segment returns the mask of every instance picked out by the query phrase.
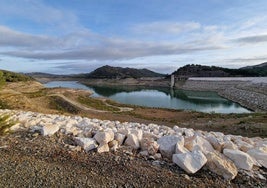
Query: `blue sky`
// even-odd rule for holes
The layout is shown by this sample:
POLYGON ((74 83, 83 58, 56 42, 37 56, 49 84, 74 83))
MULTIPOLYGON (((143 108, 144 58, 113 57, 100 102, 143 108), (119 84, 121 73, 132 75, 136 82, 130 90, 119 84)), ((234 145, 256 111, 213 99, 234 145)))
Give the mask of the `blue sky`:
POLYGON ((266 13, 267 5, 267 0, 207 0, 203 1, 197 0, 145 0, 139 1, 115 0, 0 0, 0 69, 4 69, 22 72, 44 72, 62 74, 89 72, 103 65, 139 68, 148 68, 158 72, 169 73, 186 64, 196 64, 211 65, 235 68, 267 62, 267 17, 266 13))

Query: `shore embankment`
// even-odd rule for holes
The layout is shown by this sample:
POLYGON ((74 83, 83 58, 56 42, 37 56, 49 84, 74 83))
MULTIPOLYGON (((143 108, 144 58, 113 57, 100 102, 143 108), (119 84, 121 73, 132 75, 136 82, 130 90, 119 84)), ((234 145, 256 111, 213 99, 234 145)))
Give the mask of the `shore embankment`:
POLYGON ((190 78, 187 80, 176 84, 176 88, 188 90, 209 91, 215 91, 220 95, 224 97, 240 104, 246 107, 255 111, 267 111, 267 77, 254 77, 252 78, 190 78))

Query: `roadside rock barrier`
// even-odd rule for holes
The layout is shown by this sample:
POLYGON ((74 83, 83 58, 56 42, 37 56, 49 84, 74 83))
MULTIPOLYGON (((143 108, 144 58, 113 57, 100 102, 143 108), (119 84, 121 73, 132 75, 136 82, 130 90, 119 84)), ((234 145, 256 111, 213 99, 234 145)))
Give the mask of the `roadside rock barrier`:
POLYGON ((69 135, 75 141, 76 145, 82 148, 85 152, 89 152, 93 150, 100 153, 104 152, 115 151, 120 147, 128 146, 136 150, 141 156, 156 160, 166 160, 174 163, 188 173, 193 174, 197 172, 204 166, 211 171, 223 177, 228 180, 234 179, 239 172, 246 171, 253 174, 254 166, 267 169, 267 138, 250 138, 233 135, 225 135, 219 132, 209 132, 184 128, 176 126, 172 128, 163 125, 135 123, 93 119, 77 116, 68 116, 52 114, 43 114, 34 112, 30 112, 11 110, 0 110, 0 116, 9 115, 9 120, 17 123, 9 129, 15 131, 23 130, 40 133, 44 136, 51 136, 57 133, 69 135))

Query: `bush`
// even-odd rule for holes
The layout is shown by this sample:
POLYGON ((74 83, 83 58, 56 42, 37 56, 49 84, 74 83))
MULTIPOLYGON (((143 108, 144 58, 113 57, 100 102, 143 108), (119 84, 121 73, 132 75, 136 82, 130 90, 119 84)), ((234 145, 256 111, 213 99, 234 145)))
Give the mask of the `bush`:
POLYGON ((7 82, 12 82, 27 81, 33 80, 34 79, 30 77, 23 74, 16 73, 8 71, 0 70, 0 87, 2 86, 7 82))

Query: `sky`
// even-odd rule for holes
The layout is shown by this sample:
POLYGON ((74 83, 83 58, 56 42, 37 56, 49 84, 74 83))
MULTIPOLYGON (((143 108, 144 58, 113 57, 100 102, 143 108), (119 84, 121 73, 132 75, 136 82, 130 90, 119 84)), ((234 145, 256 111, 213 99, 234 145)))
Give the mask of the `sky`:
POLYGON ((0 69, 4 69, 19 72, 42 72, 58 74, 70 74, 90 72, 99 67, 105 65, 136 68, 146 68, 163 73, 170 73, 187 64, 194 64, 211 65, 232 68, 236 68, 263 63, 267 61, 267 0, 261 0, 144 0, 140 1, 124 0, 0 0, 0 69))

